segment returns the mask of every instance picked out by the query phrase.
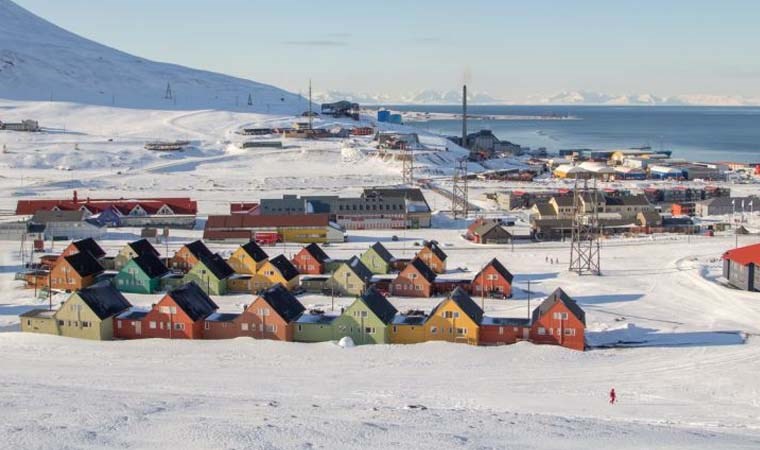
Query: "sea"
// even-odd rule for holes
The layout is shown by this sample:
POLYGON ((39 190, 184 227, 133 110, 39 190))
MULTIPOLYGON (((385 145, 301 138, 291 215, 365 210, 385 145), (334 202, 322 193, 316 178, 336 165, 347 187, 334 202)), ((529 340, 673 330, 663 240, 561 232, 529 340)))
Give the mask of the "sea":
MULTIPOLYGON (((617 149, 649 146, 654 150, 671 150, 674 158, 711 162, 728 161, 760 163, 760 107, 694 107, 660 106, 481 106, 468 106, 468 113, 476 117, 468 121, 468 131, 473 132, 482 129, 491 129, 499 139, 534 148, 544 147, 552 153, 562 149, 617 149), (516 121, 508 117, 522 117, 516 121), (482 120, 476 116, 487 116, 482 120)), ((448 118, 417 121, 407 120, 406 124, 426 130, 447 135, 461 136, 462 127, 460 118, 448 118)), ((461 106, 404 105, 387 108, 396 111, 408 111, 453 114, 461 114, 461 106)))

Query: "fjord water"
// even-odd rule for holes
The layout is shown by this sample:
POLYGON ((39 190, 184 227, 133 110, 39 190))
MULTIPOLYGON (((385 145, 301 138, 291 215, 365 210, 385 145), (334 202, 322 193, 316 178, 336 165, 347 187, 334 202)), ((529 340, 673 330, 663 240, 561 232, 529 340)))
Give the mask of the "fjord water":
MULTIPOLYGON (((499 138, 532 148, 546 147, 549 151, 570 148, 606 149, 650 146, 656 150, 664 149, 673 151, 673 157, 704 161, 727 161, 760 162, 760 107, 605 106, 470 106, 467 113, 475 115, 524 116, 568 116, 578 120, 471 120, 468 126, 469 132, 490 128, 499 138)), ((413 122, 407 124, 427 130, 448 135, 461 135, 461 122, 457 119, 413 122)), ((393 110, 460 114, 460 105, 442 106, 405 106, 393 106, 393 110)))

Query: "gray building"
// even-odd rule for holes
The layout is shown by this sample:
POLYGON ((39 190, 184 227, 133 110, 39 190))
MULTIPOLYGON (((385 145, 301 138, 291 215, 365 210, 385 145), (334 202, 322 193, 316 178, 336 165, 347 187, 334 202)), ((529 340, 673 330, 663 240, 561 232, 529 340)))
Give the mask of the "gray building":
POLYGON ((102 238, 105 234, 107 230, 105 226, 92 219, 87 219, 87 213, 81 210, 73 211, 39 211, 29 220, 30 224, 40 225, 44 226, 44 239, 69 240, 77 240, 89 238, 98 239, 102 238))
POLYGON ((701 217, 732 214, 734 212, 740 212, 753 210, 756 208, 760 209, 760 197, 749 196, 751 197, 716 197, 701 201, 695 203, 695 215, 701 217))

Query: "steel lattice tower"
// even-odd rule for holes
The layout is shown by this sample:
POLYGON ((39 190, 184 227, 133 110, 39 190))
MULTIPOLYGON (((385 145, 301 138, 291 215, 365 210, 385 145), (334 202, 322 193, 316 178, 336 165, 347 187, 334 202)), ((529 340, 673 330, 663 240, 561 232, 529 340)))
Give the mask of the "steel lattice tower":
POLYGON ((414 183, 414 155, 413 148, 410 146, 403 151, 402 156, 402 173, 403 183, 409 186, 409 187, 413 187, 414 183))
POLYGON ((455 219, 460 217, 465 218, 468 216, 469 210, 468 188, 467 169, 467 159, 465 158, 459 161, 453 177, 452 196, 452 212, 455 219))
POLYGON ((580 186, 578 176, 576 175, 573 197, 574 211, 572 229, 572 241, 570 249, 570 259, 569 270, 580 275, 588 274, 601 275, 600 257, 601 253, 599 215, 599 195, 595 178, 593 187, 590 191, 588 184, 588 180, 584 180, 582 189, 580 186))

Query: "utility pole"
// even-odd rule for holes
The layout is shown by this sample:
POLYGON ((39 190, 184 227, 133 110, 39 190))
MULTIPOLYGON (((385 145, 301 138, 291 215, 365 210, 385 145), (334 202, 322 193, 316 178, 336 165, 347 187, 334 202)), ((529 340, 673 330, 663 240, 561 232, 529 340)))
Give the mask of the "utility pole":
POLYGON ((530 306, 532 294, 531 289, 531 279, 527 280, 528 292, 528 306, 527 317, 529 321, 531 318, 531 310, 530 306))
POLYGON ((413 147, 410 146, 405 148, 402 155, 402 173, 403 183, 409 187, 413 187, 414 181, 414 154, 413 147))
POLYGON ((308 110, 309 124, 309 130, 312 131, 313 129, 313 119, 312 98, 312 81, 313 80, 309 79, 309 106, 308 110))
POLYGON ((170 83, 167 83, 164 99, 168 100, 172 100, 173 99, 173 95, 170 83))
POLYGON ((574 208, 572 230, 572 240, 570 250, 570 261, 569 270, 579 275, 590 274, 601 275, 600 261, 599 210, 599 199, 596 178, 594 180, 593 191, 589 191, 587 178, 584 182, 584 188, 580 188, 578 175, 576 175, 573 196, 574 208), (591 203, 591 211, 588 211, 589 207, 587 203, 591 203))

